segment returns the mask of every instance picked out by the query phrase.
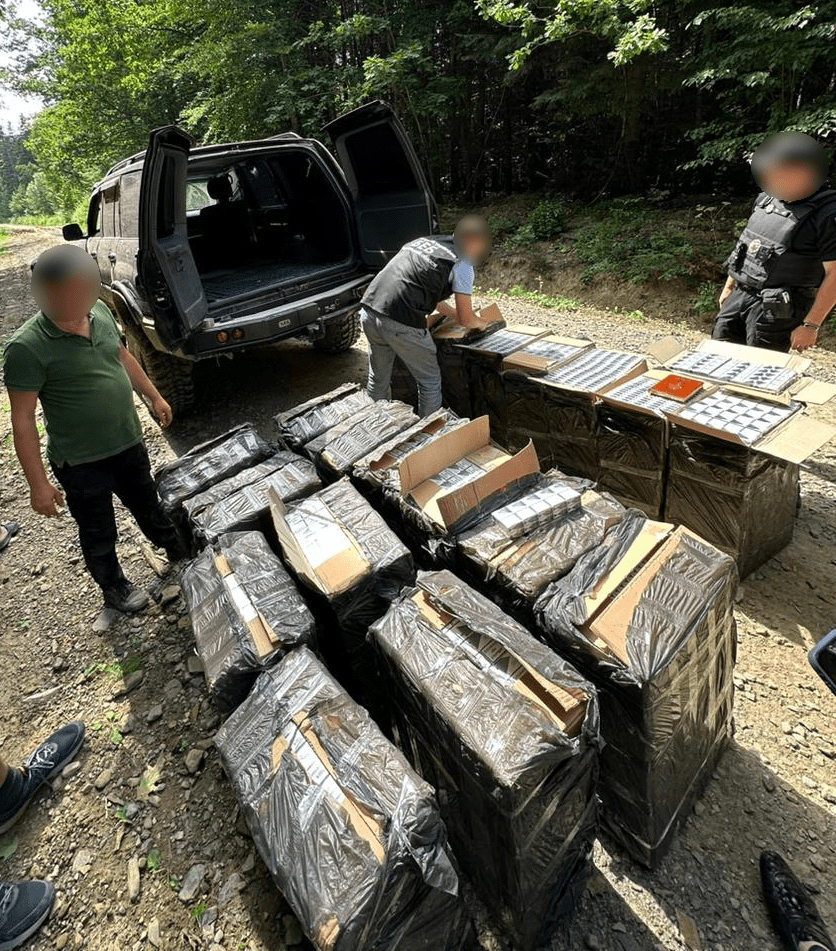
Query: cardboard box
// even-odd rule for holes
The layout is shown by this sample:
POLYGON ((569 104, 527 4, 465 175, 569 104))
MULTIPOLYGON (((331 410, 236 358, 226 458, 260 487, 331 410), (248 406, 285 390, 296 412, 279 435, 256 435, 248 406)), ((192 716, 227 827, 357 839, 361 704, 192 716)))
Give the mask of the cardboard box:
POLYGON ((396 713, 399 736, 424 775, 445 791, 443 811, 456 853, 491 914, 512 937, 515 948, 532 949, 546 942, 573 909, 584 884, 595 827, 597 755, 596 693, 577 673, 514 621, 448 571, 419 574, 416 588, 407 589, 370 631, 396 713))
POLYGON ((591 340, 567 337, 554 334, 549 334, 539 338, 507 356, 503 360, 503 369, 514 369, 535 375, 541 375, 576 358, 583 352, 594 347, 591 340))
POLYGON ((305 444, 373 402, 364 388, 355 383, 346 383, 329 392, 300 404, 275 416, 275 422, 281 442, 289 449, 300 452, 305 444))
POLYGON ((492 303, 474 311, 478 321, 478 326, 473 328, 465 328, 454 319, 436 314, 429 316, 428 324, 432 332, 432 336, 437 340, 454 340, 458 342, 465 342, 496 331, 506 326, 505 321, 497 304, 492 303))
POLYGON ((214 546, 208 546, 184 570, 180 584, 188 606, 198 654, 203 664, 209 696, 217 706, 228 711, 243 701, 261 671, 277 663, 289 649, 316 642, 314 619, 291 579, 261 533, 251 531, 223 534, 214 546))
POLYGON ((570 573, 548 588, 536 605, 538 625, 546 642, 578 667, 599 689, 603 746, 600 790, 604 821, 614 836, 641 862, 655 868, 670 847, 678 826, 686 819, 732 734, 733 680, 736 640, 733 605, 738 576, 732 559, 684 528, 647 520, 630 511, 597 547, 580 558, 570 573))
POLYGON ((259 678, 251 694, 218 731, 215 741, 258 852, 309 939, 319 951, 360 951, 372 947, 384 951, 465 951, 472 946, 473 932, 462 899, 433 789, 416 774, 361 707, 354 703, 311 652, 301 647, 259 678))

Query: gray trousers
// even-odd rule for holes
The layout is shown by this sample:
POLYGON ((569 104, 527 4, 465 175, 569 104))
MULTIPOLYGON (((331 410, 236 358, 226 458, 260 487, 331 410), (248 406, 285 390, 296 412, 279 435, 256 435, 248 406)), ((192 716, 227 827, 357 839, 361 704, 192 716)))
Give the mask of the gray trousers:
POLYGON ((362 328, 367 338, 369 350, 368 393, 375 401, 391 398, 391 379, 395 358, 400 358, 416 381, 419 398, 418 414, 423 418, 442 407, 442 393, 441 376, 434 339, 427 329, 413 328, 384 317, 380 317, 361 308, 360 315, 362 328))

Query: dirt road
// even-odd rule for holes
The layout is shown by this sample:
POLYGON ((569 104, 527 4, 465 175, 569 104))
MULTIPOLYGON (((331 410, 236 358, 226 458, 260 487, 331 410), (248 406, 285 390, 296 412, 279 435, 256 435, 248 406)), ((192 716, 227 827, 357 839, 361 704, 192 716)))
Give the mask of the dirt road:
MULTIPOLYGON (((13 833, 0 839, 3 880, 42 875, 54 880, 60 894, 56 915, 30 946, 35 951, 81 947, 97 951, 146 948, 278 951, 301 942, 298 925, 274 890, 240 821, 211 740, 219 720, 206 702, 200 675, 191 672, 192 639, 182 600, 173 586, 149 612, 98 633, 92 627, 100 606, 97 592, 82 570, 73 524, 67 517, 47 522, 30 512, 25 482, 12 455, 7 396, 0 390, 0 518, 20 520, 22 533, 0 558, 0 646, 3 658, 0 754, 14 761, 64 719, 82 717, 90 729, 77 773, 52 783, 13 833), (131 901, 128 867, 133 858, 140 869, 140 893, 131 901), (206 751, 195 773, 186 766, 188 753, 206 751), (129 693, 119 693, 136 670, 143 676, 129 693), (153 792, 145 791, 152 766, 160 775, 153 792), (189 874, 199 885, 180 893, 189 874)), ((792 544, 744 584, 736 610, 740 639, 736 708, 737 737, 668 859, 657 873, 645 872, 605 840, 595 848, 596 873, 568 932, 553 948, 628 951, 778 951, 760 897, 757 861, 761 848, 778 848, 817 895, 821 910, 836 929, 836 701, 812 674, 804 656, 814 640, 836 624, 836 595, 832 581, 836 556, 836 446, 818 452, 803 472, 803 507, 792 544)), ((142 409, 142 418, 155 463, 249 418, 270 439, 275 412, 365 373, 362 348, 336 358, 322 357, 303 344, 290 344, 198 370, 204 396, 199 410, 163 435, 142 409)), ((597 343, 640 350, 663 333, 692 333, 662 321, 633 321, 590 309, 564 314, 511 300, 498 300, 509 319, 590 335, 597 343)), ((139 552, 139 530, 120 512, 121 550, 133 581, 162 587, 139 552)), ((20 288, 20 278, 3 273, 0 259, 0 314, 20 288)), ((836 382, 836 356, 816 355, 816 375, 836 382)), ((484 949, 505 949, 506 943, 482 929, 484 949)), ((816 415, 834 421, 836 409, 827 406, 816 415)))

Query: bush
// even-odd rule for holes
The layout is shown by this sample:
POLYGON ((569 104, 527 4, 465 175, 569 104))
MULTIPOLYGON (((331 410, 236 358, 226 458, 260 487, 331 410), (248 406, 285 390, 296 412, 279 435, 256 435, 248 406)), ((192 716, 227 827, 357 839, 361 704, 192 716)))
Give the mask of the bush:
POLYGON ((527 224, 535 240, 551 240, 566 229, 567 216, 564 204, 558 199, 548 199, 539 202, 533 209, 528 217, 527 224))

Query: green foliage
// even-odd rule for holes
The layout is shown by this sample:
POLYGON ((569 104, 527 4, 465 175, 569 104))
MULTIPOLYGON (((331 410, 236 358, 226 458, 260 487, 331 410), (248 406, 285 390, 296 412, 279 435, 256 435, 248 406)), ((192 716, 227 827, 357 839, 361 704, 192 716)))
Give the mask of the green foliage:
POLYGON ((520 298, 547 308, 553 308, 563 310, 576 310, 582 305, 579 300, 561 296, 549 296, 537 291, 528 290, 519 285, 514 285, 509 292, 509 296, 520 298))
POLYGON ((0 842, 0 861, 7 861, 14 855, 17 850, 17 840, 15 836, 11 838, 0 842))
POLYGON ((151 872, 157 871, 161 868, 162 862, 162 856, 159 849, 150 849, 147 855, 146 866, 148 871, 151 872))
POLYGON ((718 283, 710 281, 705 281, 700 284, 697 296, 693 304, 693 309, 696 315, 707 315, 715 313, 718 308, 717 300, 718 296, 718 283))
POLYGON ((561 200, 553 198, 539 202, 534 208, 529 215, 527 223, 536 240, 545 240, 552 239, 566 229, 566 210, 561 200))

